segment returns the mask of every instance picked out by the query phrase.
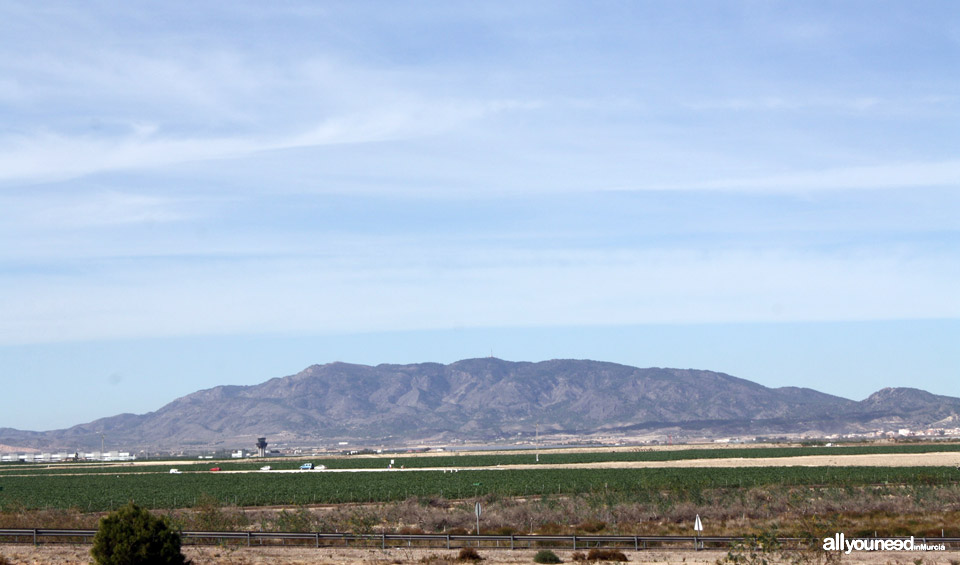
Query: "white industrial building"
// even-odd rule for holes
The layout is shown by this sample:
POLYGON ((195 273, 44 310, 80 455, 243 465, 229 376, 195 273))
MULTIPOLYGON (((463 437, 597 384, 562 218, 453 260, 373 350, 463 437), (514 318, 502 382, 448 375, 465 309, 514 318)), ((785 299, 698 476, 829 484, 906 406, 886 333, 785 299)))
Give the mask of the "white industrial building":
POLYGON ((0 462, 9 463, 17 462, 32 463, 55 463, 78 459, 92 461, 134 461, 137 457, 129 452, 115 451, 111 451, 104 453, 97 451, 84 453, 69 453, 65 452, 49 453, 43 453, 7 454, 0 455, 0 462))

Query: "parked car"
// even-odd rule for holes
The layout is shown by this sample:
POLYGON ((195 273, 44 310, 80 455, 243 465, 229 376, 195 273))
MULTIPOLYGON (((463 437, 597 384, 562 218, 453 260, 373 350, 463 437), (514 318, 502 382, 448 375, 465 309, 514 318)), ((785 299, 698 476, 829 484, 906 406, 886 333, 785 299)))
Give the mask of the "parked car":
POLYGON ((271 466, 269 465, 267 465, 260 468, 260 471, 269 471, 271 470, 271 466))
POLYGON ((314 464, 312 463, 305 463, 300 466, 300 470, 310 470, 314 469, 314 464))
POLYGON ((214 467, 209 470, 212 472, 216 472, 221 471, 221 468, 219 467, 214 467))
POLYGON ((171 474, 180 474, 182 473, 179 469, 175 468, 171 468, 169 472, 171 474))

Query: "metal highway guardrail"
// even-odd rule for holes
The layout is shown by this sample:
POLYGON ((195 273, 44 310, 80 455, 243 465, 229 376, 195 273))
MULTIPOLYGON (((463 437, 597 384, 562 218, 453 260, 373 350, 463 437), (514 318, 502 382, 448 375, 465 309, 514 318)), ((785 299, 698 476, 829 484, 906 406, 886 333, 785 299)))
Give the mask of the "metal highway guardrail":
MULTIPOLYGON (((256 545, 282 546, 287 545, 324 547, 391 548, 415 547, 423 549, 458 549, 464 547, 474 547, 486 549, 534 549, 545 548, 574 550, 597 548, 629 550, 660 549, 689 549, 724 550, 743 542, 744 538, 736 536, 632 536, 590 535, 490 535, 408 534, 363 534, 345 533, 241 531, 227 532, 182 531, 181 535, 185 545, 213 545, 231 542, 249 546, 256 545)), ((0 529, 0 543, 72 543, 91 544, 97 530, 93 529, 0 529)), ((914 537, 916 543, 943 544, 949 549, 960 549, 960 537, 914 537)), ((779 537, 778 541, 785 546, 795 546, 801 543, 801 538, 779 537)), ((909 537, 890 537, 881 539, 909 539, 909 537)))

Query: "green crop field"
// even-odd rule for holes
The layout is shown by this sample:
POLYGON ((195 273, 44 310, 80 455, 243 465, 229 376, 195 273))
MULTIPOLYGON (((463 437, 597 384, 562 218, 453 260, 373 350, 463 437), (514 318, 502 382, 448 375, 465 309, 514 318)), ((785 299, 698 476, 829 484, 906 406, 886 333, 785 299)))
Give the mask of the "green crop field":
POLYGON ((521 496, 597 493, 631 499, 665 491, 696 493, 702 489, 816 485, 842 487, 884 484, 917 486, 957 484, 960 480, 960 471, 950 467, 764 467, 758 468, 565 469, 441 471, 262 473, 189 473, 177 475, 166 473, 103 473, 83 475, 0 476, 0 509, 76 509, 82 511, 101 511, 113 509, 131 500, 148 508, 170 508, 191 507, 208 499, 222 504, 246 506, 396 501, 416 497, 468 498, 482 495, 521 496))

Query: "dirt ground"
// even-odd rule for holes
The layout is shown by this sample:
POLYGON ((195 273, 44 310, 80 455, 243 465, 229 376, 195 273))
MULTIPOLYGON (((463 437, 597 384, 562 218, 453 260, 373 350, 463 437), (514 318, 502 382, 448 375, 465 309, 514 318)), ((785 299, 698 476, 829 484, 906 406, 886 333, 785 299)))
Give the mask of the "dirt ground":
MULTIPOLYGON (((493 467, 459 467, 464 470, 529 469, 571 468, 583 469, 598 468, 665 468, 698 467, 702 468, 759 467, 826 466, 867 466, 890 467, 915 466, 937 466, 960 467, 960 452, 942 452, 936 453, 902 454, 823 455, 774 458, 729 458, 662 461, 614 461, 590 463, 556 464, 543 463, 511 465, 505 465, 493 467)), ((443 470, 438 467, 432 468, 392 469, 388 472, 410 472, 443 470)), ((326 470, 320 472, 331 472, 388 471, 385 469, 351 469, 347 470, 326 470)))
MULTIPOLYGON (((778 458, 744 458, 700 459, 669 461, 640 461, 592 463, 569 465, 551 465, 551 467, 602 468, 684 467, 770 467, 811 466, 960 466, 960 452, 943 452, 941 453, 896 454, 832 455, 801 456, 778 458)), ((527 466, 511 466, 511 468, 544 468, 548 465, 529 465, 527 466)))
MULTIPOLYGON (((407 549, 375 549, 251 548, 191 547, 184 547, 184 554, 196 565, 273 565, 338 564, 438 564, 456 562, 456 550, 407 549)), ((23 565, 73 565, 90 563, 89 546, 71 545, 2 545, 0 549, 0 563, 23 565)), ((854 565, 877 564, 915 564, 919 560, 928 565, 939 564, 946 565, 960 561, 960 551, 938 552, 873 552, 844 555, 841 562, 854 565)), ((625 553, 631 564, 658 564, 713 565, 727 554, 722 551, 675 551, 648 550, 637 552, 629 551, 625 553)), ((497 564, 533 563, 534 550, 480 550, 482 562, 497 564)), ((557 555, 565 562, 571 562, 572 550, 556 550, 557 555)))
MULTIPOLYGON (((770 458, 734 458, 700 459, 665 461, 614 461, 590 463, 556 464, 543 463, 478 467, 460 467, 460 469, 483 470, 503 469, 598 468, 628 468, 731 467, 781 467, 804 466, 871 466, 890 467, 913 466, 945 466, 960 467, 960 452, 939 452, 937 453, 899 454, 823 455, 770 458)), ((388 472, 410 472, 443 470, 439 467, 428 468, 392 469, 388 472)), ((321 472, 354 472, 387 471, 386 469, 348 469, 344 470, 326 470, 321 472)))

